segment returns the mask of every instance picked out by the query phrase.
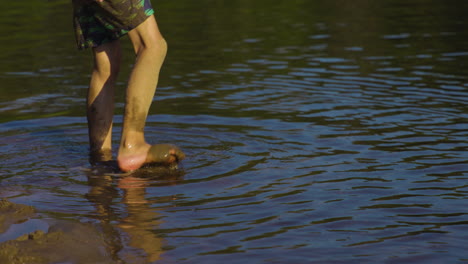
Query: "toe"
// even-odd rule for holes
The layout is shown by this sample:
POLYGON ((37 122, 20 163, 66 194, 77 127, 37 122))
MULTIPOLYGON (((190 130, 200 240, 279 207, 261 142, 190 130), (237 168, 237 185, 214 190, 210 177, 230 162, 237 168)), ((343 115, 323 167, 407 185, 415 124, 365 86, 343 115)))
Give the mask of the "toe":
POLYGON ((147 161, 149 162, 156 163, 171 163, 179 161, 185 158, 185 154, 176 146, 171 144, 155 144, 157 145, 152 145, 148 152, 148 157, 147 161))

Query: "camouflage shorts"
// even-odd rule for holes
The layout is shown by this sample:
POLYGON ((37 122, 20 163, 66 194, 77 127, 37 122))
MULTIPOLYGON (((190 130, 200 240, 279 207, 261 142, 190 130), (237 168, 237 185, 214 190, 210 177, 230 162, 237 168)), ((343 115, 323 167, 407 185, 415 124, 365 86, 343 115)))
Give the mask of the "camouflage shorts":
POLYGON ((104 0, 102 3, 94 0, 73 0, 74 14, 74 25, 77 44, 79 49, 84 49, 90 47, 96 47, 102 44, 116 40, 123 36, 143 22, 154 13, 150 0, 104 0))

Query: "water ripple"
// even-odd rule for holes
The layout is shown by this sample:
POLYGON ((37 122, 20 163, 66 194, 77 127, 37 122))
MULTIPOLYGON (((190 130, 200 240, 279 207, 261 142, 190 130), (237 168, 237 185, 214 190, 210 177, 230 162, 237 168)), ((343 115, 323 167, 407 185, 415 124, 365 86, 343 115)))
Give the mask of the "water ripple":
MULTIPOLYGON (((0 56, 16 67, 0 69, 5 98, 1 102, 0 144, 1 148, 0 197, 33 206, 48 218, 85 222, 99 227, 111 246, 122 255, 137 255, 148 249, 145 245, 156 245, 168 263, 305 263, 454 263, 466 261, 467 193, 468 83, 464 67, 467 54, 466 15, 447 3, 366 3, 297 1, 261 4, 265 9, 255 9, 258 3, 247 6, 235 1, 198 10, 199 6, 189 1, 183 5, 161 4, 174 12, 162 19, 172 44, 145 132, 150 143, 176 143, 188 154, 178 170, 162 167, 148 167, 132 173, 120 173, 113 162, 94 166, 89 164, 86 121, 83 107, 89 68, 75 65, 79 58, 63 54, 61 62, 48 46, 35 47, 51 58, 50 62, 42 57, 35 58, 36 68, 27 68, 25 62, 10 54, 0 56), (199 21, 210 21, 199 31, 199 21), (15 91, 14 87, 34 87, 15 91)), ((123 108, 120 102, 116 107, 114 143, 119 141, 123 108)), ((119 93, 126 84, 118 82, 119 93)))

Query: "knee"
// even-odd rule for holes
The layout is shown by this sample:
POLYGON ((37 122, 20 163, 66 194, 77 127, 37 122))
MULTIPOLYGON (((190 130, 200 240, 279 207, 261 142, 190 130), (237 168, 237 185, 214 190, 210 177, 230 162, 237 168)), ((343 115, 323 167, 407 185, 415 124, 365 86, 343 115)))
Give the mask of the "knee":
POLYGON ((108 63, 104 64, 95 64, 94 67, 94 72, 104 79, 115 78, 116 78, 120 70, 120 66, 119 63, 108 63))
POLYGON ((94 62, 94 73, 99 75, 102 79, 116 78, 120 70, 121 53, 120 49, 110 49, 95 53, 94 62))
POLYGON ((167 52, 168 48, 168 44, 166 40, 164 38, 160 38, 162 39, 158 42, 161 42, 157 45, 159 45, 159 48, 164 55, 165 56, 167 52))
POLYGON ((143 45, 141 45, 137 51, 138 56, 139 55, 145 53, 149 53, 152 57, 159 58, 164 58, 166 54, 168 49, 168 45, 166 40, 165 39, 161 37, 162 38, 155 39, 151 41, 144 42, 143 45))

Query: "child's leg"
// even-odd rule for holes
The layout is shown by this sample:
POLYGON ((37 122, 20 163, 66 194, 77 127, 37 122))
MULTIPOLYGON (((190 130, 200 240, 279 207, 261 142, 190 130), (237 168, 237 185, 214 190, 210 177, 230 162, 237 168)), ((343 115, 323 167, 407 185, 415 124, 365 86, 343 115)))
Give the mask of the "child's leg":
POLYGON ((104 44, 98 47, 93 49, 94 61, 94 65, 89 89, 87 99, 87 112, 89 135, 91 151, 92 157, 98 161, 111 160, 111 143, 112 125, 114 106, 114 95, 116 79, 119 71, 121 55, 120 44, 118 40, 113 42, 104 44))
MULTIPOLYGON (((130 171, 140 168, 144 163, 158 161, 153 159, 151 153, 161 151, 158 145, 152 146, 145 142, 144 129, 149 109, 155 93, 160 70, 164 60, 167 50, 167 45, 159 30, 154 16, 150 16, 147 20, 128 33, 133 45, 136 55, 136 61, 129 79, 126 95, 126 101, 122 136, 117 160, 120 168, 124 171, 130 171)), ((169 157, 168 162, 176 161, 178 157, 171 157, 179 153, 176 147, 173 149, 168 149, 165 156, 169 157)))

